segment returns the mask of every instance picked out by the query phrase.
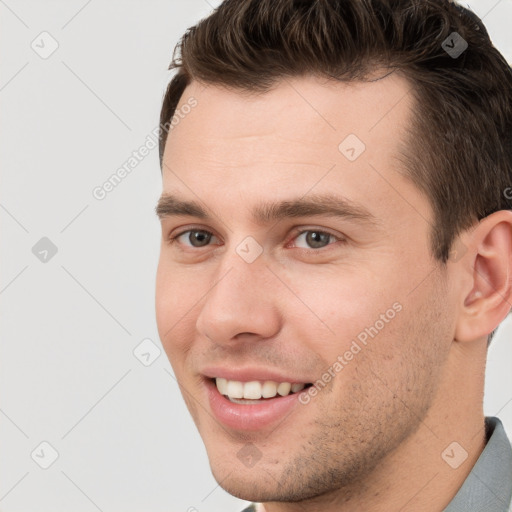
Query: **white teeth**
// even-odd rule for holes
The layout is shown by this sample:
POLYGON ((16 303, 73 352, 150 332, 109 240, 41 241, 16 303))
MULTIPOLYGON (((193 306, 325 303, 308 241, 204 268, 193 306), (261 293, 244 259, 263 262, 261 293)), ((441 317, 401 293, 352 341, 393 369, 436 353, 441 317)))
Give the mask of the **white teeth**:
POLYGON ((280 383, 277 388, 277 394, 278 392, 281 396, 285 396, 288 395, 291 389, 291 384, 286 382, 284 383, 280 383))
POLYGON ((296 383, 292 384, 288 382, 279 383, 272 381, 258 382, 260 381, 241 382, 228 380, 224 378, 216 378, 216 385, 220 394, 227 396, 231 399, 238 399, 257 400, 263 398, 272 398, 278 395, 285 396, 300 391, 305 388, 305 383, 296 383))
POLYGON ((262 395, 262 388, 261 384, 257 381, 251 381, 253 382, 248 382, 243 385, 243 398, 248 399, 260 399, 262 395))
POLYGON ((278 387, 275 382, 269 381, 267 381, 263 384, 262 389, 261 396, 264 398, 271 398, 275 396, 276 396, 278 387))
POLYGON ((229 397, 236 398, 243 398, 244 390, 244 386, 242 382, 236 381, 227 381, 227 386, 226 393, 229 397))
POLYGON ((217 378, 216 381, 217 387, 219 391, 222 395, 227 395, 227 380, 223 378, 217 378))

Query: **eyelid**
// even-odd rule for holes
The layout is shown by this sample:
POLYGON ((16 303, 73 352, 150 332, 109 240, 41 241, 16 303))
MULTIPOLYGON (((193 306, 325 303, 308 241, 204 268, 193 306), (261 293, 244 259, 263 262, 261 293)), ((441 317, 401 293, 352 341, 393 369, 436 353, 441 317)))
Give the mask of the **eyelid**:
MULTIPOLYGON (((307 248, 299 247, 300 250, 310 252, 318 253, 328 251, 329 247, 333 245, 337 242, 341 242, 343 243, 347 241, 347 238, 343 235, 336 234, 325 228, 321 228, 313 226, 311 227, 303 227, 297 228, 292 232, 291 241, 295 240, 297 238, 304 233, 311 232, 315 232, 329 235, 335 239, 335 242, 330 243, 323 247, 319 249, 307 248)), ((286 246, 290 245, 288 242, 286 246)))
POLYGON ((292 231, 293 238, 297 237, 305 232, 317 232, 327 234, 339 239, 345 238, 343 235, 335 233, 330 230, 326 228, 321 228, 317 226, 305 226, 307 227, 300 226, 302 227, 294 228, 292 231))
POLYGON ((168 243, 176 243, 178 238, 185 234, 189 232, 198 231, 204 232, 209 234, 215 237, 219 238, 215 233, 208 229, 201 227, 194 226, 188 227, 183 229, 179 229, 174 235, 172 231, 167 237, 168 243))

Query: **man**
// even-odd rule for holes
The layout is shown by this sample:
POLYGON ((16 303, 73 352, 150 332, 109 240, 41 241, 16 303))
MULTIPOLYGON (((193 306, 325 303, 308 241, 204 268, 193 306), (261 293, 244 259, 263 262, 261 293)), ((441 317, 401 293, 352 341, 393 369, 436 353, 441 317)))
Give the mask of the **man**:
POLYGON ((184 36, 171 67, 179 70, 166 91, 161 116, 161 153, 163 192, 156 209, 162 225, 162 247, 157 276, 156 309, 159 333, 185 400, 205 444, 215 479, 231 494, 254 503, 248 511, 507 511, 512 496, 512 451, 500 420, 483 415, 484 370, 489 339, 510 310, 512 269, 512 217, 509 188, 512 182, 512 72, 478 19, 466 9, 445 0, 228 0, 184 36))

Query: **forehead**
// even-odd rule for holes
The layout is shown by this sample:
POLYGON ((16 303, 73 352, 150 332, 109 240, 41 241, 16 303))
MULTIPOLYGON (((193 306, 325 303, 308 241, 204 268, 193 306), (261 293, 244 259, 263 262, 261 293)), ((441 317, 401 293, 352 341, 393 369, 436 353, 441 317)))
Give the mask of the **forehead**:
MULTIPOLYGON (((345 132, 373 135, 387 133, 390 126, 394 126, 395 130, 406 122, 412 106, 411 83, 397 72, 389 73, 383 71, 364 81, 341 82, 313 76, 286 78, 276 83, 269 91, 261 92, 243 91, 227 87, 193 81, 184 91, 177 108, 180 119, 181 129, 172 129, 169 139, 185 137, 189 129, 210 134, 241 137, 268 133, 269 129, 301 134, 301 128, 306 130, 310 127, 327 128, 338 137, 345 132), (181 111, 190 98, 194 98, 198 102, 185 124, 181 111)), ((315 134, 309 131, 310 136, 315 134)))
MULTIPOLYGON (((253 199, 272 196, 276 199, 286 198, 284 192, 296 197, 311 193, 338 192, 346 198, 374 208, 375 202, 384 201, 388 213, 402 214, 408 196, 421 194, 398 170, 402 167, 399 157, 399 147, 405 140, 409 121, 413 111, 413 99, 408 81, 393 72, 384 78, 366 82, 341 83, 313 77, 286 79, 267 92, 255 94, 193 82, 185 89, 177 108, 179 119, 169 133, 164 155, 164 191, 181 191, 183 198, 193 199, 197 193, 209 205, 226 207, 224 199, 237 197, 245 206, 253 199), (182 107, 192 100, 196 103, 192 109, 182 107)), ((377 208, 374 212, 376 218, 382 214, 377 208)), ((429 217, 428 206, 423 215, 429 217)))
POLYGON ((199 158, 222 159, 223 165, 249 163, 256 158, 261 161, 268 157, 297 155, 303 157, 311 154, 315 161, 332 163, 340 158, 340 144, 350 136, 352 141, 361 141, 355 151, 365 148, 365 160, 377 155, 380 161, 395 154, 399 143, 404 137, 403 128, 407 125, 412 109, 412 99, 409 82, 397 74, 393 73, 365 82, 342 82, 310 77, 284 79, 268 91, 261 93, 234 90, 210 84, 206 85, 193 81, 185 90, 176 109, 175 123, 170 130, 165 150, 167 163, 179 161, 186 154, 188 161, 195 155, 199 158), (186 104, 196 102, 192 109, 186 104))

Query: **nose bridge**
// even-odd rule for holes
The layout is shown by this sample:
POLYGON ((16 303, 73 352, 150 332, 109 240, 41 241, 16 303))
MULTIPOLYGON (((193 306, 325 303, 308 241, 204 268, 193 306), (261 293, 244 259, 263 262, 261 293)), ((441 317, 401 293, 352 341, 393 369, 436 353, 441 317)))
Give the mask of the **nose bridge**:
POLYGON ((263 337, 271 337, 278 327, 278 311, 271 292, 272 273, 267 269, 265 257, 252 240, 244 240, 228 254, 223 255, 209 289, 206 294, 196 322, 197 331, 218 343, 230 341, 240 333, 250 333, 263 337))

